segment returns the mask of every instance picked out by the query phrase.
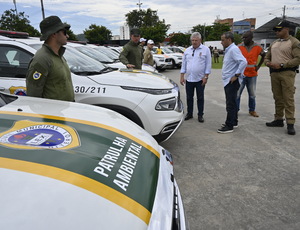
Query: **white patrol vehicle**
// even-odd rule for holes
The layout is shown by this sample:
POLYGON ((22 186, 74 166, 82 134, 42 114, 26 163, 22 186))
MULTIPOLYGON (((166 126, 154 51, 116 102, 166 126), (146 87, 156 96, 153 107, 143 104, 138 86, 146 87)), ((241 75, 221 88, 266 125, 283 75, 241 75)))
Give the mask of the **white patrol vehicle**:
MULTIPOLYGON (((127 68, 121 61, 120 63, 119 57, 114 57, 109 55, 110 51, 111 52, 115 54, 115 52, 106 47, 98 46, 90 44, 85 45, 76 43, 68 42, 67 46, 73 47, 74 48, 86 55, 96 60, 113 68, 127 68), (106 52, 103 51, 105 50, 106 52)), ((142 66, 142 70, 157 72, 158 72, 155 68, 149 65, 143 64, 142 66)))
MULTIPOLYGON (((171 59, 172 64, 172 68, 179 67, 177 68, 181 67, 182 63, 183 54, 181 53, 175 53, 166 47, 161 47, 162 51, 162 54, 168 55, 171 59)), ((154 53, 156 52, 157 47, 153 47, 154 53)))
POLYGON ((172 65, 172 60, 169 56, 161 54, 154 54, 153 52, 154 66, 155 68, 160 71, 164 71, 164 70, 172 68, 173 64, 172 65))
MULTIPOLYGON (((157 141, 161 142, 167 140, 178 128, 184 119, 182 103, 180 99, 180 94, 178 85, 163 75, 158 73, 140 70, 116 69, 111 68, 79 52, 67 48, 64 56, 67 60, 71 70, 76 102, 94 105, 109 108, 122 114, 142 127, 154 137, 157 141)), ((41 46, 40 42, 36 39, 28 39, 28 44, 31 42, 32 47, 18 41, 7 38, 5 39, 0 39, 0 91, 20 95, 26 95, 26 87, 25 78, 29 62, 35 53, 37 48, 41 46)))
POLYGON ((85 104, 11 95, 0 93, 0 209, 0 229, 11 230, 33 230, 37 229, 46 230, 78 230, 87 229, 118 230, 122 229, 127 230, 184 230, 188 229, 180 192, 174 177, 172 157, 170 153, 162 147, 144 130, 120 114, 110 110, 85 104))

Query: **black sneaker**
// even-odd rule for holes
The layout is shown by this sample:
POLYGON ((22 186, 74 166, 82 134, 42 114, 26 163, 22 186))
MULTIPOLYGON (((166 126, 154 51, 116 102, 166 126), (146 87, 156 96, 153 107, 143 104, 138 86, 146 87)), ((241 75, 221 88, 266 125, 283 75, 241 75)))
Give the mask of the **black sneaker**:
POLYGON ((295 135, 296 133, 294 127, 294 125, 292 124, 287 124, 287 133, 290 135, 295 135))
POLYGON ((283 120, 275 120, 271 122, 267 122, 266 125, 266 126, 271 127, 283 127, 284 125, 283 120))
POLYGON ((219 128, 217 132, 220 133, 229 133, 233 132, 233 128, 231 128, 225 125, 226 126, 220 128, 220 130, 219 128))
MULTIPOLYGON (((232 127, 234 128, 238 128, 238 124, 237 124, 232 127)), ((225 127, 226 125, 227 124, 222 124, 221 127, 225 127)))

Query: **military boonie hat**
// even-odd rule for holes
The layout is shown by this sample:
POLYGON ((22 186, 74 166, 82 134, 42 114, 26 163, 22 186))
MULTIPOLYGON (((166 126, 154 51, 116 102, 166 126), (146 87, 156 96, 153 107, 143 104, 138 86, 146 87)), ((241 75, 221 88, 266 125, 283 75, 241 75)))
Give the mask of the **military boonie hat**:
POLYGON ((60 18, 56 16, 49 16, 41 21, 40 26, 40 28, 42 35, 40 38, 41 41, 46 40, 50 35, 59 31, 60 30, 64 29, 68 30, 70 27, 70 25, 62 22, 60 18))
POLYGON ((136 28, 132 28, 134 29, 131 29, 130 34, 136 36, 140 36, 140 30, 136 28))
POLYGON ((278 25, 277 25, 272 29, 276 31, 276 30, 280 30, 285 27, 288 28, 290 28, 290 23, 288 21, 284 20, 280 22, 279 21, 278 25))

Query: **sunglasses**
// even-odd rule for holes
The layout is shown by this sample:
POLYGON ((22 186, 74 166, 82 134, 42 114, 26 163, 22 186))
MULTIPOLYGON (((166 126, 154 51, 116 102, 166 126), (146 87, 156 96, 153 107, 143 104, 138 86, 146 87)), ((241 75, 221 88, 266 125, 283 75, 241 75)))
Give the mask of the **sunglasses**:
POLYGON ((273 31, 278 32, 282 31, 282 28, 277 28, 273 31))
POLYGON ((63 29, 60 30, 55 33, 58 33, 62 31, 65 36, 67 35, 67 30, 63 29))

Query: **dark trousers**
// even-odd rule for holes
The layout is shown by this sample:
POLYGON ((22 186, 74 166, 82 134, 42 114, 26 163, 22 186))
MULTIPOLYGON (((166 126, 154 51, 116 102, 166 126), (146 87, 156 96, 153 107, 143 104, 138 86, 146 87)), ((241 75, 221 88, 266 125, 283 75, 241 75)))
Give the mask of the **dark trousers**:
POLYGON ((188 114, 193 115, 194 96, 194 92, 196 88, 197 102, 198 112, 198 116, 203 116, 204 106, 204 93, 205 85, 202 85, 202 80, 198 82, 190 82, 186 81, 186 87, 187 105, 187 110, 188 114))
POLYGON ((240 84, 238 80, 238 79, 232 83, 230 82, 224 87, 226 100, 226 106, 227 116, 225 124, 229 127, 232 128, 236 125, 238 124, 238 110, 236 101, 237 95, 238 89, 239 91, 240 84))

